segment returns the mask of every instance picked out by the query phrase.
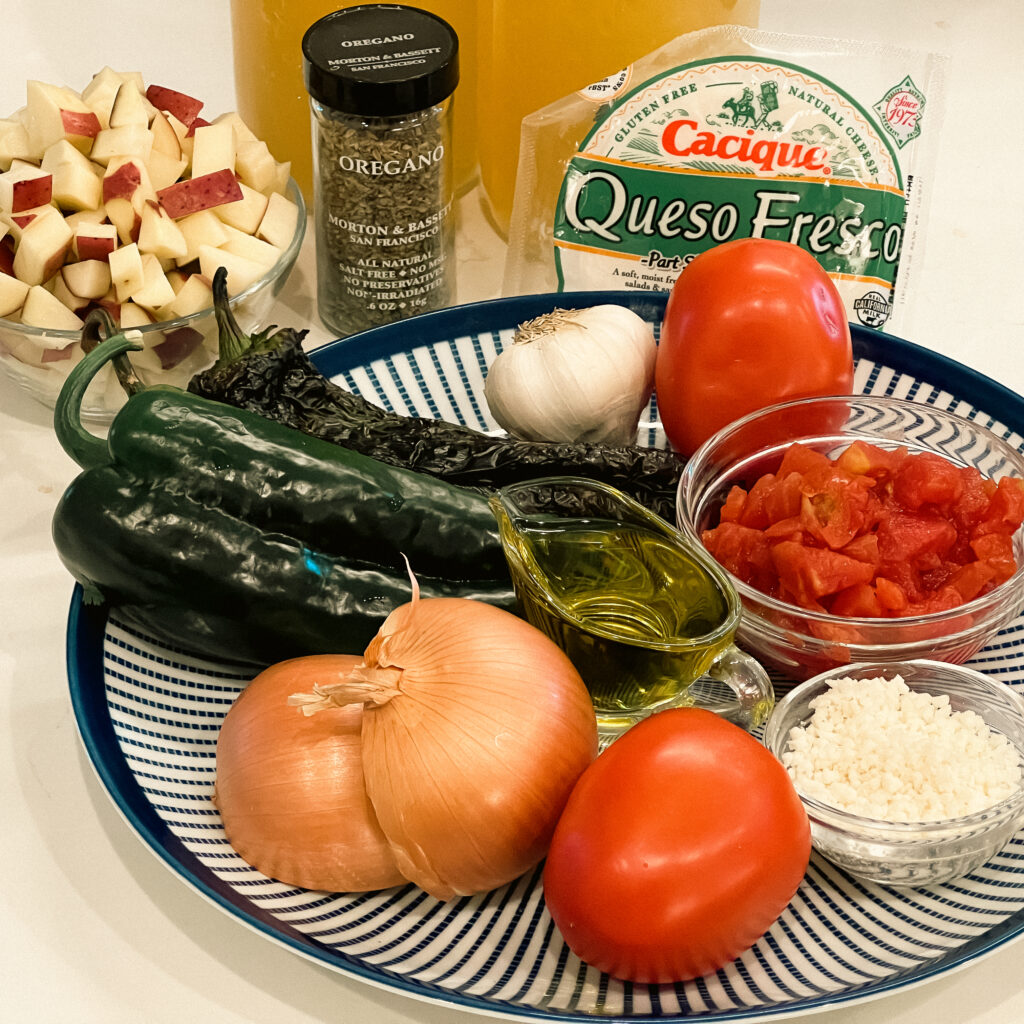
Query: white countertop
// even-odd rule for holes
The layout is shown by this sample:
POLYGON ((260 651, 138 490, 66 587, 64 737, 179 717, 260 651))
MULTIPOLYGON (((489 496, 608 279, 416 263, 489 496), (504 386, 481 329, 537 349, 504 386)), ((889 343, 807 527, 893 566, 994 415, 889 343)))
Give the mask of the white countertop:
MULTIPOLYGON (((78 740, 67 692, 63 636, 72 584, 52 548, 48 525, 58 497, 77 470, 55 442, 48 411, 0 376, 0 563, 4 566, 0 611, 0 797, 5 814, 0 834, 0 1018, 15 1024, 176 1024, 185 1019, 222 1024, 344 1022, 354 1024, 437 1024, 486 1019, 351 980, 294 956, 237 923, 180 882, 130 831, 95 777, 78 740)), ((964 363, 1023 393, 1020 233, 1024 227, 1024 191, 1017 177, 1024 162, 1024 139, 1019 126, 1024 74, 1018 46, 1024 37, 1024 9, 1013 1, 852 0, 844 5, 807 0, 763 0, 761 25, 780 30, 885 41, 952 54, 944 124, 912 327, 902 335, 964 363)), ((234 108, 227 4, 198 0, 161 4, 145 0, 36 0, 31 4, 8 0, 0 90, 0 114, 22 105, 26 78, 83 86, 103 64, 144 71, 148 80, 188 81, 215 111, 234 108)), ((824 1024, 1001 1024, 1024 1019, 1024 946, 1013 942, 965 968, 893 995, 817 1015, 824 1024)), ((503 245, 487 230, 472 196, 464 201, 460 297, 464 302, 498 295, 503 245)), ((314 321, 311 237, 276 315, 278 324, 313 326, 312 340, 328 340, 314 321)))

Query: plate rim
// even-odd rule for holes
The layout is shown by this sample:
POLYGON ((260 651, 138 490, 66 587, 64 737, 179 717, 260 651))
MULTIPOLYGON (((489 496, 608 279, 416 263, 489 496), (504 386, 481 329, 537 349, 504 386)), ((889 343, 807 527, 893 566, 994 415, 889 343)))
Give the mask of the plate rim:
MULTIPOLYGON (((546 1010, 476 997, 386 972, 321 945, 241 896, 185 847, 152 807, 121 754, 105 695, 103 640, 108 612, 107 605, 86 603, 82 585, 74 584, 67 618, 65 648, 69 690, 78 735, 94 773, 126 824, 176 877, 229 916, 292 953, 353 979, 427 1003, 519 1021, 584 1022, 609 1021, 766 1021, 782 1016, 799 1016, 857 1004, 914 988, 964 968, 1024 936, 1024 909, 919 970, 842 992, 829 993, 774 1006, 685 1015, 596 1016, 582 1013, 546 1010)), ((572 302, 585 306, 617 301, 650 318, 661 316, 669 293, 590 291, 535 294, 468 304, 418 316, 327 343, 309 352, 314 364, 329 377, 409 349, 473 334, 506 330, 557 305, 572 302)), ((855 355, 917 379, 946 391, 1024 435, 1024 398, 998 382, 950 358, 893 335, 851 324, 855 355)))

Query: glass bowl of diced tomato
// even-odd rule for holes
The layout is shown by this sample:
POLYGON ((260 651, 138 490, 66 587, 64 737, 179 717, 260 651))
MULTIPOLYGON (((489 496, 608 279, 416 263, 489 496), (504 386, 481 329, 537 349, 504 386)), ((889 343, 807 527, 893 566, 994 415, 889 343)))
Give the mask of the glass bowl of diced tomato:
POLYGON ((709 439, 690 459, 678 484, 677 525, 682 532, 705 546, 732 577, 745 607, 736 640, 780 675, 797 681, 853 662, 886 662, 925 658, 950 663, 965 662, 1022 612, 1024 593, 1024 453, 980 423, 931 405, 887 397, 835 396, 782 403, 741 418, 709 439))

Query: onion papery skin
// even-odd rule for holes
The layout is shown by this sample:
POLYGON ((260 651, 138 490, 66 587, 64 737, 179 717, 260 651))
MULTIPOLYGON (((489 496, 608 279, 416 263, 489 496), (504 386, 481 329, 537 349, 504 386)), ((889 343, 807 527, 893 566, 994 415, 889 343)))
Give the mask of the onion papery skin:
POLYGON ((362 705, 330 708, 312 717, 287 704, 294 691, 335 683, 346 676, 362 661, 357 655, 316 655, 283 661, 263 671, 240 694, 226 716, 218 737, 214 802, 220 813, 231 846, 246 862, 268 876, 302 888, 331 891, 370 891, 405 883, 365 791, 361 747, 362 705))
POLYGON ((483 603, 457 597, 416 600, 393 611, 363 656, 370 673, 395 667, 398 693, 378 706, 365 704, 363 722, 363 760, 367 791, 402 874, 439 900, 488 891, 512 881, 540 861, 546 853, 558 819, 579 776, 597 754, 596 718, 585 685, 563 651, 535 627, 514 615, 483 603))

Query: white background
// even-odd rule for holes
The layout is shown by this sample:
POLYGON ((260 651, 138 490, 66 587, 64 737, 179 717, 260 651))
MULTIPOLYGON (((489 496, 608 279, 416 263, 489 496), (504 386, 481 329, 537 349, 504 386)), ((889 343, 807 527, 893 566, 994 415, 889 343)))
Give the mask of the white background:
MULTIPOLYGON (((57 447, 46 410, 0 377, 0 808, 0 1019, 21 1024, 174 1024, 184 1019, 221 1024, 343 1022, 354 1024, 454 1024, 474 1017, 345 979, 278 948, 215 909, 174 877, 123 824, 80 749, 67 695, 62 642, 71 584, 52 550, 48 532, 53 506, 76 469, 57 447)), ((1024 113, 1023 9, 1013 0, 975 2, 762 0, 762 28, 884 41, 948 53, 952 58, 928 232, 908 338, 964 362, 1022 393, 1021 238, 1024 222, 1022 117, 1024 113)), ((106 63, 202 96, 212 112, 235 107, 227 0, 78 0, 1 0, 4 60, 0 65, 0 116, 22 106, 27 77, 81 87, 106 63)), ((1017 942, 954 974, 889 997, 819 1015, 824 1024, 1003 1024, 1024 1019, 1024 946, 1017 942)), ((480 220, 472 195, 463 205, 461 299, 496 297, 501 279, 501 246, 480 220)), ((307 244, 276 321, 297 326, 313 321, 311 246, 307 244)))

